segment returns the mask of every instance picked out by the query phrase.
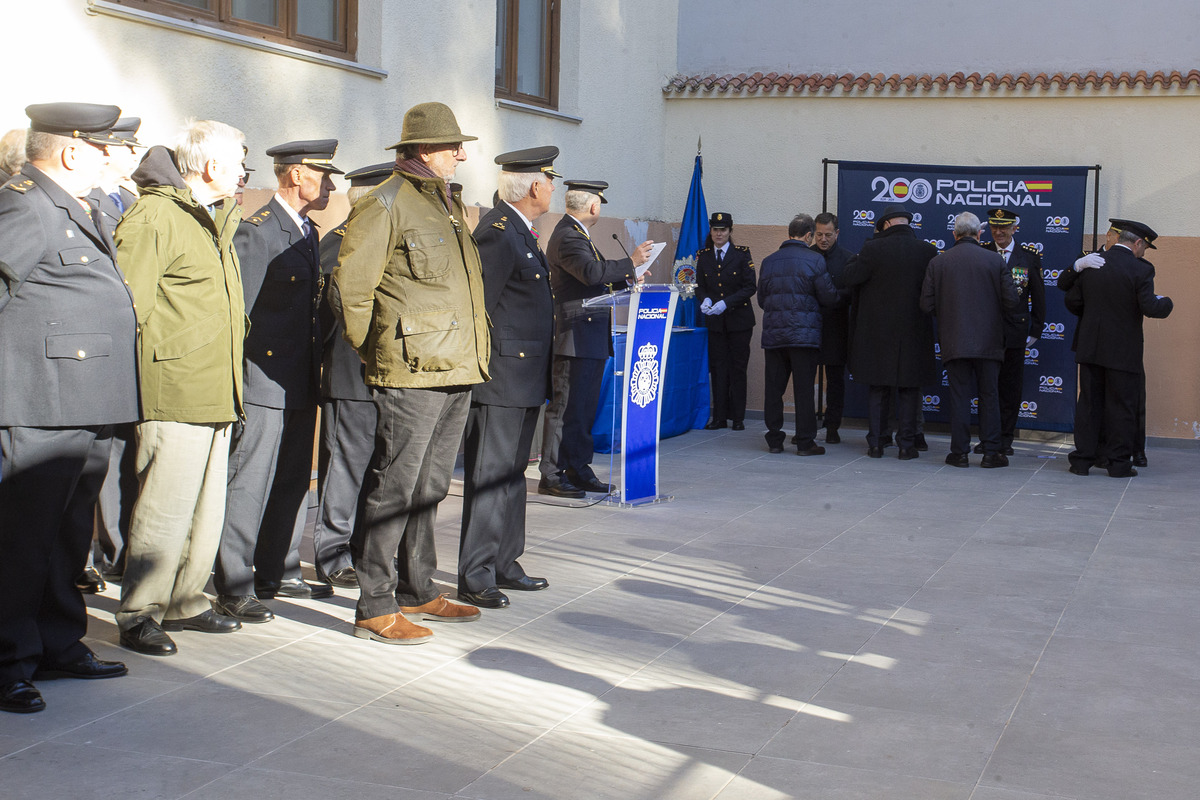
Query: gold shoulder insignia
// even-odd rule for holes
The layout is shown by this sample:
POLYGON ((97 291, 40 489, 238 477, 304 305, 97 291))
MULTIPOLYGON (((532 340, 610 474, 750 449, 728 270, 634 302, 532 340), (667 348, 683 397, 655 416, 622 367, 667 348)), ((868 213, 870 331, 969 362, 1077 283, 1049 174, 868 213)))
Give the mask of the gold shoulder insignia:
POLYGON ((502 231, 506 229, 504 222, 507 218, 502 218, 502 221, 492 223, 492 227, 496 228, 502 231))
POLYGON ((246 219, 245 221, 256 226, 260 225, 264 218, 256 215, 246 219))
POLYGON ((711 247, 704 247, 699 250, 698 253, 711 252, 712 252, 713 248, 711 247))
POLYGON ((1029 243, 1023 243, 1021 246, 1026 249, 1033 253, 1038 254, 1038 250, 1033 244, 1029 243))
POLYGON ((734 245, 735 249, 747 252, 748 254, 749 250, 748 246, 734 245))
POLYGON ((31 187, 34 186, 34 182, 28 179, 23 181, 18 181, 12 180, 6 183, 4 187, 23 194, 31 187))
POLYGON ((339 226, 332 231, 333 234, 344 237, 347 228, 345 224, 339 226))

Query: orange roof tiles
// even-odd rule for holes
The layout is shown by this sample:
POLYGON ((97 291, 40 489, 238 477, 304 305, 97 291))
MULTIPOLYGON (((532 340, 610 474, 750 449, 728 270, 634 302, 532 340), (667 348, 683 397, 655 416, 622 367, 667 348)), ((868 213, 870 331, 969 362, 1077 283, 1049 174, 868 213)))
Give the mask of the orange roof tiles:
POLYGON ((1080 90, 1091 91, 1111 89, 1186 89, 1200 86, 1200 70, 1147 73, 1142 70, 1135 73, 1128 72, 1031 74, 998 74, 962 73, 932 75, 866 74, 811 74, 747 73, 719 75, 676 75, 662 88, 666 94, 735 93, 764 94, 778 93, 809 94, 834 93, 921 92, 1023 90, 1080 90))

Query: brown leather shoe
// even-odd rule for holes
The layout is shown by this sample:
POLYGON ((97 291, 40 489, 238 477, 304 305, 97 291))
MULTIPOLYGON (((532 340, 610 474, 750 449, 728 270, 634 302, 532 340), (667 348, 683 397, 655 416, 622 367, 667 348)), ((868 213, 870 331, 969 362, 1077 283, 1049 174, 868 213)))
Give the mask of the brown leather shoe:
POLYGON ((414 624, 398 613, 394 613, 356 621, 354 628, 354 635, 359 638, 363 638, 394 645, 412 645, 425 643, 433 637, 433 633, 430 629, 414 624))
POLYGON ((453 603, 447 600, 443 594, 433 600, 416 607, 400 607, 400 613, 405 614, 420 615, 423 621, 454 622, 468 622, 480 619, 481 613, 476 607, 453 603))

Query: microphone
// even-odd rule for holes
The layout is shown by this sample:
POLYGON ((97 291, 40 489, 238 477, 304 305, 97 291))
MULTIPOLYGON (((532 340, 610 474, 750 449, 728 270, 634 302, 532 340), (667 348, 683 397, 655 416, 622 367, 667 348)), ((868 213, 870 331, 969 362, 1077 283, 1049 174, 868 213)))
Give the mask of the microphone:
POLYGON ((617 241, 622 250, 629 259, 631 256, 628 252, 619 238, 617 234, 613 233, 612 238, 617 241))

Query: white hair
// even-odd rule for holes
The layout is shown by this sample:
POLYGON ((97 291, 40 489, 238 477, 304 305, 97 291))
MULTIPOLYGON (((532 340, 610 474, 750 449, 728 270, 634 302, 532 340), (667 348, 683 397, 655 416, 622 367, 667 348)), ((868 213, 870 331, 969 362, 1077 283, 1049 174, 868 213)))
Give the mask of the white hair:
POLYGON ((565 194, 565 203, 567 211, 572 212, 586 212, 590 207, 593 202, 599 202, 601 198, 595 193, 582 190, 571 189, 565 194))
POLYGON ((184 178, 202 174, 207 163, 226 147, 242 149, 244 145, 245 137, 241 131, 229 125, 217 121, 188 119, 186 123, 175 151, 177 164, 184 178))
POLYGON ((978 216, 971 212, 967 211, 961 213, 955 217, 954 228, 954 234, 955 238, 978 237, 981 230, 981 222, 978 216))
POLYGON ((498 179, 498 192, 500 199, 508 203, 518 202, 528 195, 533 185, 547 179, 542 173, 518 173, 502 171, 498 179))

